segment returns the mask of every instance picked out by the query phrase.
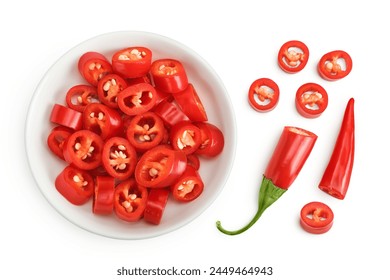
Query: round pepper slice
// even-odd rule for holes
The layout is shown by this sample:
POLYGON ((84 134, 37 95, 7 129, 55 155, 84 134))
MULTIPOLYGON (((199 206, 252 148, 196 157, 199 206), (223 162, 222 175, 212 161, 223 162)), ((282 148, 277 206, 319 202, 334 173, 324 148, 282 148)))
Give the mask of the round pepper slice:
POLYGON ((97 89, 98 96, 100 101, 104 104, 111 108, 115 108, 114 109, 118 108, 117 99, 119 93, 127 87, 127 82, 120 76, 116 74, 107 74, 98 82, 97 89))
POLYGON ((117 179, 124 180, 129 178, 133 174, 136 164, 137 160, 137 156, 136 152, 134 148, 127 139, 120 137, 112 137, 106 141, 103 147, 102 154, 102 163, 106 170, 108 174, 117 179))
POLYGON ((75 132, 68 137, 66 141, 66 145, 64 148, 64 158, 67 162, 72 164, 78 168, 84 170, 91 170, 97 168, 101 163, 101 155, 104 143, 101 137, 97 134, 91 131, 87 130, 80 130, 75 132))
POLYGON ((74 132, 73 130, 66 127, 61 126, 57 126, 52 129, 47 139, 47 144, 50 150, 58 157, 63 160, 64 160, 63 152, 64 144, 67 138, 74 132))
POLYGON ((114 206, 115 181, 115 178, 108 176, 96 176, 95 182, 94 194, 93 199, 92 210, 94 214, 103 215, 108 215, 112 213, 114 206))
POLYGON ((142 114, 136 115, 129 123, 126 134, 129 141, 134 148, 139 152, 143 152, 152 148, 160 144, 164 137, 165 133, 165 129, 164 124, 160 117, 156 113, 152 112, 147 112, 142 114))
POLYGON ((124 221, 131 222, 135 222, 141 219, 144 213, 146 203, 148 196, 148 192, 146 188, 138 185, 135 180, 132 178, 122 182, 116 187, 114 197, 114 211, 117 217, 124 221))
POLYGON ((223 151, 224 145, 224 136, 221 130, 216 126, 210 123, 199 122, 201 123, 195 123, 196 126, 200 128, 201 132, 201 144, 194 154, 201 155, 207 157, 214 157, 218 155, 223 151))
POLYGON ((334 214, 330 207, 325 204, 321 202, 310 202, 304 206, 301 210, 300 215, 300 224, 304 230, 310 233, 317 234, 321 234, 329 231, 333 224, 334 214))
POLYGON ((100 53, 90 51, 92 52, 87 52, 82 55, 79 59, 78 64, 78 69, 82 77, 90 84, 94 86, 97 86, 99 80, 106 75, 113 72, 112 67, 110 63, 104 55, 100 53))
POLYGON ((187 164, 187 156, 181 151, 177 151, 165 145, 159 145, 145 152, 138 161, 135 171, 135 179, 139 185, 151 188, 158 188, 170 186, 182 175, 186 168, 187 164))
POLYGON ((187 155, 194 153, 198 149, 202 142, 201 134, 201 130, 194 124, 190 122, 180 122, 172 127, 170 133, 170 142, 172 146, 175 150, 179 150, 184 152, 187 155))
POLYGON ((274 109, 278 103, 279 99, 279 88, 277 84, 272 80, 268 78, 261 78, 254 81, 251 85, 248 92, 248 98, 249 102, 253 109, 260 112, 268 112, 274 109))
POLYGON ((288 73, 296 73, 302 70, 306 65, 308 61, 309 57, 309 50, 307 46, 303 42, 295 40, 286 42, 282 45, 279 51, 278 56, 278 64, 282 70, 288 73))
POLYGON ((146 112, 153 108, 156 103, 157 97, 156 91, 154 87, 150 84, 146 83, 140 83, 133 85, 129 86, 118 94, 118 98, 117 101, 119 108, 123 113, 127 115, 132 116, 146 112))
POLYGON ((87 171, 83 170, 71 165, 65 167, 61 173, 57 176, 55 182, 55 186, 58 192, 66 199, 71 203, 75 205, 80 205, 84 204, 92 197, 94 190, 94 182, 92 177, 87 171))
POLYGON ((341 79, 347 76, 351 72, 353 63, 352 64, 352 59, 348 53, 344 51, 340 50, 336 50, 330 52, 323 55, 320 60, 317 67, 318 72, 321 77, 326 80, 333 81, 341 79))
POLYGON ((96 88, 94 87, 95 86, 79 84, 81 85, 76 85, 70 88, 67 93, 66 96, 66 102, 69 108, 73 109, 82 113, 88 103, 97 103, 100 101, 99 100, 96 88))
POLYGON ((87 105, 83 113, 83 122, 84 128, 92 131, 101 136, 103 140, 110 138, 110 137, 118 135, 123 132, 123 122, 120 113, 116 110, 105 105, 101 103, 92 103, 87 105))
POLYGON ((199 197, 202 193, 204 189, 204 184, 199 174, 196 169, 189 165, 188 164, 185 171, 182 175, 171 188, 172 190, 173 198, 178 201, 183 202, 189 202, 194 200, 199 197))
POLYGON ((188 78, 184 67, 180 61, 173 59, 160 59, 154 61, 151 66, 150 72, 154 83, 156 88, 164 92, 171 93, 175 93, 180 92, 186 89, 188 85, 188 78))
POLYGON ((145 47, 138 46, 134 46, 120 50, 115 53, 112 58, 112 66, 115 72, 121 75, 126 78, 135 78, 139 77, 144 76, 148 73, 151 65, 152 57, 152 51, 145 47))
POLYGON ((170 192, 168 188, 155 188, 157 189, 152 189, 149 191, 148 198, 146 202, 146 206, 144 212, 144 217, 143 217, 146 222, 151 223, 156 225, 160 224, 169 196, 170 192))
POLYGON ((82 120, 82 113, 73 109, 64 106, 60 104, 54 104, 54 105, 51 112, 50 119, 51 122, 74 130, 78 130, 82 128, 83 125, 82 120))
POLYGON ((325 89, 321 86, 315 83, 306 83, 297 89, 295 102, 297 111, 304 117, 309 118, 315 118, 320 116, 324 112, 328 105, 328 95, 325 89))

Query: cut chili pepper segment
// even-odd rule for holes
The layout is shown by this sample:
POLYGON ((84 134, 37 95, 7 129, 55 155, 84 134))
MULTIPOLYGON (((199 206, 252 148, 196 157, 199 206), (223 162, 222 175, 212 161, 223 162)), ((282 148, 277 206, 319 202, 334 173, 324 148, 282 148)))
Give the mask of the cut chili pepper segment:
POLYGON ((183 112, 175 102, 170 102, 166 99, 160 102, 154 109, 153 107, 153 112, 154 112, 159 115, 159 116, 169 128, 180 122, 185 121, 189 121, 189 119, 187 115, 183 112))
POLYGON ((351 56, 347 52, 340 50, 336 50, 330 52, 323 55, 320 60, 317 67, 319 75, 325 80, 334 81, 341 79, 347 76, 351 72, 353 64, 351 56))
POLYGON ((201 144, 195 152, 195 154, 210 158, 215 157, 221 153, 224 149, 225 143, 224 135, 220 128, 213 124, 206 122, 196 122, 195 125, 200 129, 201 135, 201 144))
POLYGON ((90 51, 92 52, 87 52, 82 55, 79 59, 78 64, 78 69, 82 77, 90 84, 94 86, 97 86, 99 80, 106 75, 113 72, 111 64, 103 54, 96 52, 90 51))
POLYGON ((350 182, 354 163, 355 141, 355 132, 354 109, 354 100, 352 97, 348 102, 348 103, 345 109, 344 115, 337 139, 335 143, 333 151, 328 164, 326 168, 319 184, 319 188, 330 195, 341 200, 345 198, 350 182))
POLYGON ((168 201, 170 190, 167 188, 158 188, 156 189, 151 189, 149 192, 144 212, 144 220, 149 223, 156 225, 160 224, 165 210, 166 205, 168 201))
POLYGON ((146 188, 138 185, 134 179, 131 178, 122 182, 116 187, 114 197, 114 212, 118 218, 127 222, 135 222, 141 219, 143 216, 146 205, 146 202, 148 198, 148 192, 146 188))
POLYGON ((300 213, 300 223, 303 229, 309 233, 318 234, 322 234, 328 232, 331 228, 333 224, 334 216, 333 212, 329 206, 321 202, 310 202, 303 206, 300 213))
POLYGON ((99 98, 97 92, 96 87, 90 85, 86 85, 80 84, 81 85, 76 85, 70 88, 67 93, 66 96, 66 102, 69 108, 73 109, 77 111, 82 112, 89 103, 100 103, 99 98))
POLYGON ((309 50, 307 46, 303 42, 295 40, 286 42, 282 45, 279 51, 278 56, 278 64, 282 70, 288 73, 296 73, 302 70, 306 65, 308 61, 309 57, 309 50))
POLYGON ((81 112, 75 110, 68 107, 66 107, 60 104, 54 104, 50 116, 50 120, 51 122, 74 130, 78 130, 82 128, 83 127, 82 114, 81 112))
POLYGON ((320 116, 326 109, 328 105, 328 95, 326 91, 323 87, 318 84, 314 83, 306 83, 299 87, 296 93, 295 102, 296 108, 300 115, 307 118, 315 118, 320 116))
POLYGON ((184 67, 180 61, 173 59, 158 59, 153 62, 151 66, 150 72, 154 83, 156 88, 164 92, 171 93, 181 92, 187 88, 188 84, 188 79, 187 74, 184 67))
POLYGON ((141 83, 139 84, 129 86, 125 89, 119 93, 117 101, 119 108, 123 113, 127 115, 132 116, 139 114, 144 113, 152 109, 156 103, 157 99, 156 89, 151 85, 147 83, 141 83))
POLYGON ((53 128, 50 133, 47 139, 47 144, 50 150, 58 157, 63 160, 64 160, 63 150, 64 148, 65 143, 67 139, 67 138, 75 131, 71 129, 66 127, 60 126, 56 126, 58 127, 53 128))
POLYGON ((138 159, 136 151, 134 147, 130 143, 127 139, 120 137, 112 137, 105 142, 103 147, 102 154, 102 163, 106 170, 109 175, 117 179, 121 180, 125 180, 129 178, 133 174, 138 159))
POLYGON ((115 182, 115 178, 108 176, 96 176, 95 181, 95 186, 93 199, 92 210, 94 214, 101 215, 108 215, 113 212, 114 204, 115 182))
POLYGON ((65 167, 61 173, 57 175, 55 182, 55 186, 58 192, 66 199, 71 203, 75 205, 82 205, 86 203, 92 196, 94 191, 94 181, 91 175, 86 171, 70 165, 65 167))
POLYGON ((248 98, 249 102, 253 109, 260 112, 268 112, 274 109, 278 103, 280 93, 278 85, 272 80, 268 78, 261 78, 254 81, 251 85, 248 92, 248 98))
POLYGON ((189 202, 194 200, 200 196, 203 192, 204 188, 204 184, 202 179, 196 169, 189 165, 188 164, 185 171, 171 188, 172 190, 172 194, 174 199, 181 202, 189 202))
POLYGON ((201 132, 200 128, 191 122, 180 122, 175 125, 171 128, 170 135, 170 142, 172 146, 175 150, 179 150, 184 152, 187 155, 194 153, 200 146, 202 142, 201 132))
POLYGON ((117 98, 118 98, 119 93, 127 87, 127 82, 120 76, 116 74, 112 73, 113 74, 108 74, 103 77, 103 78, 99 80, 97 87, 97 91, 99 99, 101 102, 111 108, 118 108, 117 98))
POLYGON ((194 86, 190 82, 184 91, 178 92, 172 94, 178 105, 181 109, 188 117, 192 121, 196 121, 203 122, 208 120, 207 114, 203 104, 194 86))
POLYGON ((100 103, 92 103, 87 105, 83 112, 83 128, 89 130, 99 135, 104 140, 114 136, 116 136, 123 132, 123 127, 122 118, 119 112, 116 110, 107 106, 107 105, 100 103))
POLYGON ((114 71, 119 74, 126 78, 136 78, 144 76, 148 73, 151 65, 152 59, 152 51, 148 48, 140 46, 133 46, 118 51, 113 55, 112 60, 112 66, 114 71))

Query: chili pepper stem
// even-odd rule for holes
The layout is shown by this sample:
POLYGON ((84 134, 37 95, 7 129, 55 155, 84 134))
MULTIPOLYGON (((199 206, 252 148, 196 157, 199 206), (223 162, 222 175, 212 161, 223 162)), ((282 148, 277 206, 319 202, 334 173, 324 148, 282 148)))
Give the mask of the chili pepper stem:
POLYGON ((270 180, 264 176, 260 187, 258 203, 258 209, 255 215, 249 223, 241 229, 233 231, 227 230, 223 228, 220 221, 216 222, 217 229, 221 232, 228 235, 237 235, 244 232, 254 225, 261 216, 266 209, 282 196, 287 189, 283 189, 278 187, 273 184, 271 180, 270 180))

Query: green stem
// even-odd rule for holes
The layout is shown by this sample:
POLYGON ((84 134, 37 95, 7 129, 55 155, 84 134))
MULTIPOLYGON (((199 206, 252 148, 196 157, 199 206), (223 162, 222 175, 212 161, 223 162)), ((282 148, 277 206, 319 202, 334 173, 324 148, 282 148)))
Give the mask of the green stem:
POLYGON ((242 228, 238 230, 231 231, 223 228, 220 221, 217 221, 216 224, 218 230, 225 234, 230 235, 237 235, 247 230, 256 223, 266 209, 282 196, 287 189, 282 189, 274 185, 270 180, 263 176, 263 178, 260 189, 258 203, 258 209, 256 214, 248 224, 242 228))

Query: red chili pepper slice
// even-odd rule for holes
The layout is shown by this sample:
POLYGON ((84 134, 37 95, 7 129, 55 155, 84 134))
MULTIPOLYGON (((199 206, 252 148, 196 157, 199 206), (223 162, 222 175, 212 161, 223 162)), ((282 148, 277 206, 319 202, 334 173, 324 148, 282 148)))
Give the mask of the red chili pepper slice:
POLYGON ((84 170, 91 170, 97 168, 101 163, 101 155, 104 143, 101 137, 97 134, 91 131, 87 130, 79 130, 70 135, 66 141, 66 145, 64 148, 64 158, 67 162, 72 164, 78 168, 84 170))
POLYGON ((122 182, 116 187, 114 197, 114 210, 117 217, 122 220, 129 222, 135 222, 141 219, 144 213, 148 196, 148 192, 146 188, 138 185, 134 179, 132 178, 122 182))
POLYGON ((149 192, 144 212, 144 217, 143 217, 146 222, 151 223, 157 225, 161 222, 169 196, 170 191, 166 188, 158 188, 156 189, 151 189, 149 192))
POLYGON ((50 119, 51 122, 74 130, 79 130, 81 129, 83 125, 82 120, 82 113, 70 108, 64 106, 59 104, 54 104, 54 105, 51 112, 50 119))
POLYGON ((278 64, 282 70, 288 73, 296 73, 302 70, 306 65, 308 61, 309 57, 309 50, 307 46, 303 42, 295 40, 286 42, 282 45, 279 51, 278 56, 278 64))
POLYGON ((168 127, 171 127, 180 122, 185 121, 189 121, 189 119, 185 113, 178 107, 176 103, 172 102, 170 102, 167 100, 162 100, 153 110, 164 122, 168 127))
POLYGON ((278 103, 279 99, 279 94, 280 94, 278 85, 272 80, 268 78, 261 78, 254 81, 251 85, 248 92, 248 98, 249 102, 253 109, 260 112, 268 112, 274 109, 278 103))
POLYGON ((66 96, 66 102, 69 108, 73 109, 77 111, 82 112, 89 103, 96 103, 100 102, 98 96, 96 88, 93 86, 79 84, 81 85, 76 85, 70 88, 67 93, 66 96))
POLYGON ((94 191, 94 182, 92 176, 86 171, 70 165, 65 167, 61 173, 57 176, 55 182, 55 186, 58 192, 66 199, 71 203, 75 205, 82 205, 86 203, 92 196, 94 191))
POLYGON ((182 175, 171 188, 173 197, 176 200, 182 202, 189 202, 194 200, 200 196, 203 192, 204 188, 204 184, 199 174, 196 169, 191 166, 187 165, 186 169, 182 175))
POLYGON ((200 128, 194 124, 190 122, 181 122, 176 124, 171 128, 170 133, 170 142, 172 146, 175 150, 179 150, 184 152, 187 155, 194 153, 200 146, 202 142, 202 134, 200 128))
POLYGON ((134 148, 127 139, 120 137, 112 137, 106 141, 103 147, 102 154, 102 163, 106 170, 109 175, 117 179, 122 180, 128 179, 134 172, 137 161, 137 154, 134 148))
POLYGON ((103 54, 96 52, 86 52, 79 58, 78 65, 78 69, 82 77, 90 84, 94 86, 97 86, 99 80, 106 75, 113 72, 111 64, 103 54))
POLYGON ((238 230, 232 231, 224 229, 218 220, 216 224, 218 230, 225 234, 232 235, 237 235, 247 230, 258 221, 266 209, 282 196, 288 189, 298 175, 311 152, 317 139, 317 135, 309 131, 295 127, 284 127, 283 131, 275 148, 264 174, 259 193, 258 204, 258 209, 255 215, 247 225, 238 230))
POLYGON ((93 199, 92 210, 94 214, 101 215, 108 215, 113 212, 114 204, 115 182, 115 178, 108 176, 96 176, 95 182, 96 180, 93 199))
POLYGON ((56 126, 58 127, 53 128, 50 133, 47 139, 47 144, 50 150, 58 157, 63 160, 64 160, 63 150, 64 148, 64 144, 67 138, 74 132, 73 130, 66 127, 60 126, 56 126))
POLYGON ((120 110, 127 115, 132 116, 139 114, 144 113, 152 109, 156 103, 157 97, 156 91, 154 87, 147 83, 142 83, 129 86, 125 89, 119 93, 117 101, 120 110))
POLYGON ((351 72, 353 63, 352 64, 352 59, 348 53, 344 51, 340 50, 336 50, 325 54, 321 58, 317 66, 318 72, 322 78, 331 81, 339 80, 347 76, 351 72))
POLYGON ((157 188, 170 186, 182 175, 186 168, 187 164, 187 159, 185 154, 181 151, 177 151, 165 145, 159 145, 145 152, 138 161, 135 171, 135 178, 138 184, 150 188, 157 188))
POLYGON ((307 118, 315 118, 320 116, 324 112, 328 105, 328 95, 326 91, 323 87, 318 84, 314 83, 306 83, 298 88, 296 95, 295 102, 296 108, 300 115, 307 118))
POLYGON ((173 59, 160 59, 156 60, 152 63, 150 71, 155 87, 164 92, 173 93, 180 92, 186 89, 188 85, 188 78, 184 67, 180 61, 173 59))
POLYGON ((340 199, 344 199, 348 190, 352 173, 354 163, 355 141, 355 132, 354 109, 354 100, 352 97, 346 106, 343 119, 337 139, 331 156, 322 178, 319 184, 320 189, 334 197, 340 199))
POLYGON ((152 51, 145 47, 139 46, 135 46, 120 50, 115 53, 112 58, 112 66, 115 72, 121 75, 126 78, 135 78, 139 77, 144 76, 148 73, 151 65, 152 59, 152 51))
POLYGON ((165 133, 165 128, 163 122, 159 116, 153 112, 147 112, 142 114, 136 115, 129 123, 126 134, 129 141, 134 148, 139 152, 143 152, 152 148, 160 144, 164 137, 165 133))
POLYGON ((173 93, 173 96, 181 110, 186 114, 191 121, 198 121, 200 122, 208 120, 207 114, 203 104, 194 86, 190 82, 184 91, 173 93))
POLYGON ((195 152, 195 154, 200 155, 207 157, 214 157, 218 155, 223 151, 224 147, 224 136, 222 132, 216 125, 206 122, 199 122, 194 124, 200 129, 201 133, 201 144, 195 152))
POLYGON ((101 103, 92 103, 87 105, 83 113, 83 122, 84 128, 94 132, 102 137, 103 140, 107 139, 114 136, 118 135, 123 132, 123 124, 121 115, 118 111, 105 105, 101 103))
POLYGON ((321 234, 325 233, 330 230, 333 224, 334 216, 333 212, 329 206, 321 202, 311 202, 303 206, 300 213, 300 224, 304 230, 310 233, 317 234, 321 234))
POLYGON ((111 108, 118 108, 117 97, 118 99, 118 94, 122 91, 127 87, 127 82, 120 76, 116 74, 107 74, 98 82, 97 89, 98 96, 100 101, 104 104, 111 108))

